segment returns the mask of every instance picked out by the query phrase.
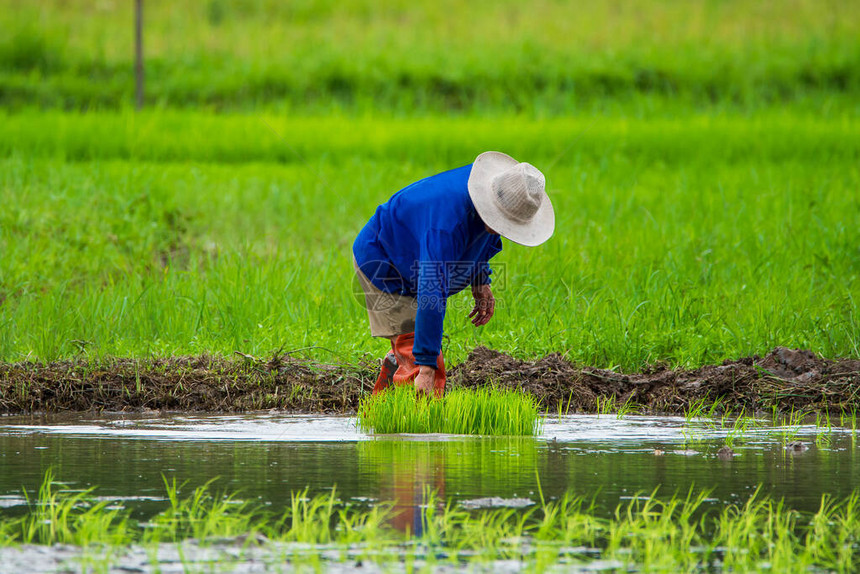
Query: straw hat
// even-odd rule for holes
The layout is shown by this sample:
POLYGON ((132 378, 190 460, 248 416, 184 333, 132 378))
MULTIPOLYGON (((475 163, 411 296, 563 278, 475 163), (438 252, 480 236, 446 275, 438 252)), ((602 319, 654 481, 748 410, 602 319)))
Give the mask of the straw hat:
POLYGON ((518 162, 502 152, 489 151, 479 155, 474 162, 468 182, 468 190, 477 212, 486 225, 507 239, 526 246, 536 246, 546 241, 553 234, 555 219, 552 205, 545 191, 545 176, 531 164, 518 162))

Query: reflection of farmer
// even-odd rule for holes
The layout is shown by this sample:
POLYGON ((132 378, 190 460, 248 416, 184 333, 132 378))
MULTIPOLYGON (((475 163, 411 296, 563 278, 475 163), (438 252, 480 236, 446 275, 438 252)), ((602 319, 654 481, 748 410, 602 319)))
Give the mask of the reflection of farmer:
POLYGON ((386 387, 392 382, 403 383, 413 380, 417 391, 429 394, 432 388, 439 397, 445 389, 445 371, 441 350, 442 331, 447 298, 470 285, 476 303, 469 316, 476 327, 486 324, 493 315, 495 301, 491 290, 488 260, 503 248, 499 235, 522 245, 537 246, 553 235, 554 211, 546 194, 544 175, 529 163, 521 163, 500 152, 487 152, 478 156, 474 164, 451 170, 419 181, 399 191, 377 210, 359 234, 353 246, 357 276, 364 292, 372 336, 390 338, 393 350, 385 358, 374 393, 386 387))
POLYGON ((426 510, 431 500, 436 500, 438 507, 434 510, 441 511, 445 502, 445 452, 435 452, 429 457, 416 453, 418 455, 402 461, 395 461, 391 468, 390 487, 384 479, 380 500, 392 502, 392 513, 389 524, 398 531, 409 533, 413 536, 420 537, 424 534, 427 518, 426 510))

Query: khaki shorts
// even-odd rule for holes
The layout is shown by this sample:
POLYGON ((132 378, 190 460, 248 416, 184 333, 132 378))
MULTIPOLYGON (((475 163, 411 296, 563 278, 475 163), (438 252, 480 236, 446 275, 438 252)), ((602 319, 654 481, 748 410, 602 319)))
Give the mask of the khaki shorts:
POLYGON ((358 282, 364 293, 365 304, 368 314, 371 332, 372 336, 389 338, 395 336, 414 332, 417 309, 417 302, 415 298, 398 294, 387 293, 377 288, 358 267, 357 262, 353 259, 354 266, 358 282))

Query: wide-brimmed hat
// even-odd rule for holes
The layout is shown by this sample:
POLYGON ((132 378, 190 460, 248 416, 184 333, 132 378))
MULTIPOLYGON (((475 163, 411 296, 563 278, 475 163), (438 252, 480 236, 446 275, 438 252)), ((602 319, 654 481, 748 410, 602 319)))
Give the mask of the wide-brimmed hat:
POLYGON ((545 176, 530 163, 520 162, 501 152, 489 151, 479 155, 474 162, 468 182, 468 191, 478 214, 487 226, 509 240, 527 246, 536 246, 546 241, 553 234, 555 221, 554 210, 545 189, 545 176))

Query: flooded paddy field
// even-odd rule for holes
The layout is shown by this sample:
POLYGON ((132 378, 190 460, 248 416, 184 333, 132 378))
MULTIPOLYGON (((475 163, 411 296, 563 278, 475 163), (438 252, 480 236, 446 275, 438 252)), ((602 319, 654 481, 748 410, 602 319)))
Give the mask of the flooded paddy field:
POLYGON ((860 482, 860 461, 854 432, 849 428, 780 421, 631 416, 577 415, 546 418, 540 437, 519 438, 440 435, 373 435, 360 431, 352 417, 261 413, 241 415, 88 415, 3 417, 0 422, 0 515, 6 520, 25 515, 47 472, 72 492, 92 488, 95 499, 128 510, 132 519, 144 525, 171 505, 168 485, 175 482, 182 497, 205 485, 214 493, 232 493, 232 504, 250 503, 279 514, 295 503, 296 492, 310 501, 333 494, 339 506, 366 513, 381 505, 390 510, 383 527, 405 538, 378 563, 366 546, 325 544, 297 546, 278 541, 250 544, 242 537, 199 546, 199 540, 161 541, 158 552, 132 545, 107 553, 71 547, 10 546, 0 550, 0 571, 25 562, 38 571, 54 571, 122 568, 143 571, 290 571, 304 567, 340 571, 361 562, 371 570, 408 570, 414 566, 435 571, 484 567, 487 571, 556 568, 628 569, 637 565, 604 556, 599 549, 555 552, 554 559, 542 564, 534 549, 474 562, 467 551, 451 559, 446 549, 408 543, 426 536, 428 507, 469 513, 475 521, 482 514, 529 513, 533 520, 549 506, 574 496, 586 503, 576 512, 599 521, 619 521, 617 509, 654 500, 684 499, 690 492, 702 497, 693 512, 699 516, 746 504, 751 499, 782 500, 786 511, 809 517, 820 510, 823 495, 833 502, 847 500, 860 482))

